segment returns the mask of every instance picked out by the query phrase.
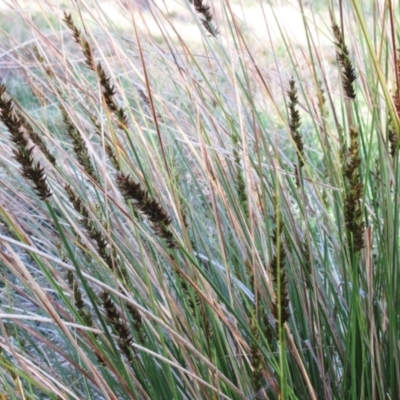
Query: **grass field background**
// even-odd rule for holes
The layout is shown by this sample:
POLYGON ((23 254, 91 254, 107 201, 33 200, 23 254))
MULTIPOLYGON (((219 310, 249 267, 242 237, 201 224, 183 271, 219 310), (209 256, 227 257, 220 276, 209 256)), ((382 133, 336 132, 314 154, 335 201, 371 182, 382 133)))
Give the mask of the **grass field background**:
POLYGON ((204 1, 155 1, 141 8, 125 1, 1 1, 0 6, 0 277, 0 399, 395 399, 400 391, 399 316, 399 176, 398 163, 400 100, 400 73, 398 55, 398 5, 390 1, 217 1, 208 6, 204 1))

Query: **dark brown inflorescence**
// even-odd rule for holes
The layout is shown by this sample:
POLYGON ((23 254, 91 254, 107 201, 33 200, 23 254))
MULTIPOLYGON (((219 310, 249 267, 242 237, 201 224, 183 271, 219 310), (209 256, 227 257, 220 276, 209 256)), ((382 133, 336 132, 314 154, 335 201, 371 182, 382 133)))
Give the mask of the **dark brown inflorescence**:
POLYGON ((26 122, 14 109, 12 100, 5 100, 4 96, 7 88, 3 85, 0 85, 0 118, 12 136, 12 141, 16 147, 13 150, 14 158, 21 166, 21 175, 32 182, 37 193, 42 200, 48 199, 52 194, 47 182, 47 179, 43 168, 39 162, 34 160, 32 153, 34 147, 29 145, 26 129, 24 129, 24 123, 26 122))
POLYGON ((108 321, 112 326, 116 333, 118 337, 118 343, 119 347, 124 354, 131 363, 134 359, 134 354, 135 352, 132 346, 133 338, 130 332, 128 325, 124 321, 121 316, 120 312, 115 305, 114 301, 111 298, 108 293, 103 291, 100 296, 108 321))
POLYGON ((354 83, 357 77, 352 61, 350 59, 350 54, 348 49, 344 41, 344 37, 338 25, 334 24, 332 28, 336 41, 337 53, 337 57, 342 70, 341 69, 342 74, 343 86, 346 96, 351 99, 355 99, 356 95, 354 83))
POLYGON ((94 167, 91 159, 89 153, 88 149, 82 135, 76 126, 72 121, 64 107, 60 105, 61 113, 63 117, 63 120, 67 127, 67 132, 72 140, 73 148, 78 160, 80 164, 85 170, 96 182, 100 184, 100 179, 94 167))
POLYGON ((289 306, 289 301, 288 284, 286 270, 286 252, 282 240, 282 236, 284 225, 280 214, 280 210, 275 197, 274 201, 275 213, 273 219, 276 225, 272 235, 272 240, 275 252, 271 261, 270 266, 272 277, 275 294, 275 298, 271 310, 276 322, 276 328, 277 330, 283 327, 284 323, 288 320, 290 315, 289 306))
POLYGON ((114 98, 116 91, 114 85, 110 84, 110 79, 107 75, 100 62, 96 64, 93 54, 93 51, 89 42, 83 38, 80 30, 76 26, 72 18, 71 14, 64 13, 64 21, 71 31, 74 40, 81 48, 85 58, 85 62, 89 69, 90 69, 96 73, 99 79, 105 103, 109 111, 115 115, 117 119, 119 128, 126 128, 128 125, 128 119, 124 108, 118 106, 114 98))
POLYGON ((205 29, 213 36, 217 36, 219 32, 218 29, 214 26, 213 21, 213 15, 212 17, 210 6, 207 4, 202 0, 189 0, 193 5, 197 13, 201 15, 200 19, 205 29))
POLYGON ((297 90, 295 84, 295 82, 292 78, 289 83, 290 87, 288 92, 289 102, 288 106, 289 110, 289 127, 291 136, 295 144, 296 148, 298 163, 295 167, 296 184, 300 188, 301 180, 301 169, 304 165, 304 146, 303 142, 302 137, 299 132, 299 128, 301 124, 300 115, 297 107, 298 103, 297 90))
POLYGON ((82 297, 82 294, 78 284, 72 271, 67 271, 67 280, 69 286, 73 292, 74 298, 74 303, 77 309, 78 313, 84 322, 88 326, 93 326, 93 320, 90 312, 86 310, 86 307, 82 297))
POLYGON ((148 192, 141 187, 140 183, 136 183, 130 176, 122 173, 117 173, 117 185, 121 193, 127 202, 129 200, 134 201, 134 207, 145 215, 151 223, 156 234, 167 242, 169 248, 176 248, 176 243, 171 232, 168 227, 171 223, 171 219, 156 200, 150 196, 148 192))
POLYGON ((348 235, 348 239, 353 245, 354 252, 360 251, 364 246, 364 238, 365 224, 363 220, 362 207, 363 187, 359 171, 361 160, 359 153, 358 133, 358 129, 353 126, 350 130, 350 146, 348 150, 348 156, 347 163, 345 167, 346 191, 345 208, 345 221, 348 235))
POLYGON ((114 266, 113 257, 109 253, 108 248, 109 242, 103 233, 97 228, 95 224, 90 217, 88 210, 86 206, 80 198, 75 193, 71 186, 65 184, 65 189, 68 196, 74 208, 82 217, 80 221, 81 223, 89 233, 90 238, 96 242, 100 256, 105 262, 109 268, 109 269, 114 270, 115 264, 114 266))

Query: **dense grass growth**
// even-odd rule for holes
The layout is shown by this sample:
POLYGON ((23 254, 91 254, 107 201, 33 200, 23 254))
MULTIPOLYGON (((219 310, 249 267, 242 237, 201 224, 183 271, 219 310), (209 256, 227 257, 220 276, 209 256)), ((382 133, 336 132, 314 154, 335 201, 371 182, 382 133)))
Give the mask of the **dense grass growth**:
POLYGON ((40 18, 19 5, 8 11, 25 27, 20 39, 4 29, 1 44, 5 61, 16 68, 4 76, 0 89, 0 203, 1 233, 0 398, 20 399, 397 399, 400 392, 399 243, 399 158, 400 88, 398 4, 369 1, 318 2, 318 8, 300 0, 284 10, 299 17, 301 34, 291 35, 278 5, 254 3, 268 33, 258 43, 235 14, 238 2, 223 0, 210 7, 200 0, 178 2, 199 39, 193 43, 176 26, 176 14, 160 1, 139 12, 130 7, 124 12, 131 28, 121 28, 97 1, 81 0, 56 8, 43 1, 40 18), (143 20, 159 27, 161 41, 144 30, 143 20))

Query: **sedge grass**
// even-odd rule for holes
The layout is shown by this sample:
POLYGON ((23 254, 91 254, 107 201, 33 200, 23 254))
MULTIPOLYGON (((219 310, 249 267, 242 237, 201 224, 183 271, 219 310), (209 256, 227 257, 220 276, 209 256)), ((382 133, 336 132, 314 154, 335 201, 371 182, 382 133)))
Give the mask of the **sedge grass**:
POLYGON ((108 3, 86 0, 74 1, 68 10, 37 0, 40 11, 34 19, 18 1, 7 10, 25 27, 21 36, 2 31, 7 65, 14 63, 18 75, 5 74, 0 91, 1 232, 0 393, 1 398, 60 399, 396 399, 400 393, 399 314, 399 176, 398 153, 400 81, 396 31, 397 3, 353 2, 292 3, 283 10, 297 17, 299 33, 293 36, 279 4, 252 3, 265 27, 261 44, 238 16, 239 2, 180 1, 173 5, 154 2, 145 10, 125 9, 123 29, 107 11, 108 3), (176 16, 179 10, 193 27, 189 36, 176 16), (15 87, 17 79, 31 91, 29 102, 15 87))

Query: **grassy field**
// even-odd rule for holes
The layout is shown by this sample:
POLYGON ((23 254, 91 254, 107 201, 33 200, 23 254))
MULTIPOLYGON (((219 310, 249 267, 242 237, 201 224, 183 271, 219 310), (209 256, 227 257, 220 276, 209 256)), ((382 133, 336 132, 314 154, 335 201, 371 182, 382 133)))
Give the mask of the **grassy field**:
POLYGON ((129 1, 14 1, 0 3, 0 399, 377 399, 397 399, 400 392, 399 235, 399 140, 400 128, 399 5, 392 1, 262 1, 220 0, 209 6, 201 0, 153 1, 141 8, 129 1))

